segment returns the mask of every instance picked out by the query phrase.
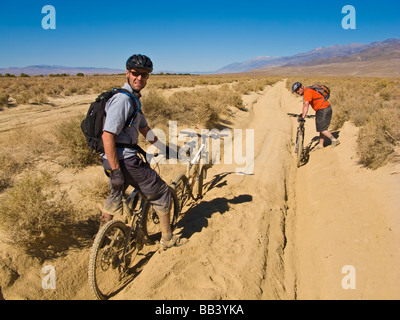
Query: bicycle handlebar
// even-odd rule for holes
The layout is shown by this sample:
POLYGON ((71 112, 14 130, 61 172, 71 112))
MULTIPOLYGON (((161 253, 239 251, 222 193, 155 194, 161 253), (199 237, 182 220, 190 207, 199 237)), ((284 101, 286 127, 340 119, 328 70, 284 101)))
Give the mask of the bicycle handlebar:
POLYGON ((206 138, 210 137, 214 139, 217 139, 221 137, 227 137, 231 135, 227 134, 215 133, 199 134, 195 132, 180 131, 180 134, 187 135, 185 136, 192 137, 199 137, 206 138))
MULTIPOLYGON (((301 116, 301 114, 287 113, 287 115, 290 115, 288 116, 299 118, 297 117, 301 116)), ((306 118, 315 118, 315 115, 306 115, 306 118)))

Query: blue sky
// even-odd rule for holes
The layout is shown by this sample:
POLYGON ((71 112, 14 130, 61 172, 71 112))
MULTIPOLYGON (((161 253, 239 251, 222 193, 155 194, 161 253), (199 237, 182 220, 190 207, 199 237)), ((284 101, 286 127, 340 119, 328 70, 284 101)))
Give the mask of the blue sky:
POLYGON ((144 53, 153 59, 155 71, 166 70, 178 72, 213 71, 233 62, 239 62, 258 56, 284 56, 312 50, 317 47, 351 43, 367 43, 393 38, 400 38, 400 0, 387 1, 351 0, 318 1, 311 4, 307 1, 255 1, 251 0, 235 1, 184 0, 145 1, 106 0, 88 1, 46 0, 16 1, 0 0, 0 67, 20 67, 43 64, 77 67, 103 67, 123 69, 126 60, 132 53, 144 53), (341 23, 344 16, 341 11, 344 5, 353 5, 356 10, 356 30, 343 30, 341 23), (52 5, 56 10, 56 29, 42 29, 42 19, 46 16, 41 12, 44 5, 52 5))

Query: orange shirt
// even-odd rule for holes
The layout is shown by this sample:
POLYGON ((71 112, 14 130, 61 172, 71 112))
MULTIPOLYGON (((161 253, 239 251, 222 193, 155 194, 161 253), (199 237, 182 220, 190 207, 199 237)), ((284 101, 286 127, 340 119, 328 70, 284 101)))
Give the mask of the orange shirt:
POLYGON ((304 87, 304 92, 303 97, 304 101, 308 101, 313 109, 316 111, 320 109, 323 109, 329 107, 330 105, 328 101, 324 101, 324 99, 322 95, 314 90, 310 89, 311 88, 304 87))

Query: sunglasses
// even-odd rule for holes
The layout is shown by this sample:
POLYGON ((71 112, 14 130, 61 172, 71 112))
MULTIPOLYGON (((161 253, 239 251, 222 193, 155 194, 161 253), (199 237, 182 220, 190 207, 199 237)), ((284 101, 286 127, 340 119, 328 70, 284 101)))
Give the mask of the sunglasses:
POLYGON ((132 71, 128 71, 135 77, 143 76, 141 77, 145 79, 147 79, 148 78, 150 74, 147 72, 132 71))

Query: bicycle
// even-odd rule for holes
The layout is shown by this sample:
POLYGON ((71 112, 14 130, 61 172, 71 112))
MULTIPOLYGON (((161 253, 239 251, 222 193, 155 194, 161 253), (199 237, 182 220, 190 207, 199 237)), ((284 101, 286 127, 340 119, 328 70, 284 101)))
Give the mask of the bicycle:
MULTIPOLYGON (((290 116, 295 117, 299 119, 299 124, 297 128, 296 139, 295 152, 297 155, 296 159, 297 161, 297 167, 300 167, 305 155, 304 152, 305 151, 304 147, 305 123, 305 119, 300 119, 301 114, 299 115, 300 114, 286 113, 290 116)), ((315 118, 315 115, 306 115, 306 118, 315 118)))
MULTIPOLYGON (((208 138, 219 139, 217 138, 228 136, 228 134, 213 133, 200 135, 194 132, 190 132, 180 131, 180 133, 189 137, 201 137, 202 141, 200 147, 191 160, 187 162, 186 173, 182 173, 177 175, 172 183, 172 187, 175 191, 179 202, 179 210, 180 212, 190 198, 195 201, 203 197, 203 183, 206 178, 207 172, 207 166, 201 163, 203 158, 209 160, 209 155, 206 149, 206 139, 208 138), (197 182, 197 197, 194 196, 193 191, 195 183, 197 182)), ((193 149, 193 144, 189 144, 189 149, 186 154, 188 157, 193 149)))
MULTIPOLYGON (((123 193, 123 212, 122 219, 118 219, 112 220, 104 224, 97 234, 94 241, 89 259, 89 267, 88 272, 89 280, 89 284, 94 295, 98 299, 105 300, 113 296, 128 284, 132 279, 128 277, 134 268, 130 268, 136 257, 145 246, 154 245, 161 236, 158 216, 152 208, 149 199, 142 195, 139 190, 133 189, 129 196, 123 193)), ((179 203, 174 189, 169 186, 171 194, 171 229, 175 229, 179 213, 179 203)), ((146 156, 142 154, 145 162, 146 156)))

